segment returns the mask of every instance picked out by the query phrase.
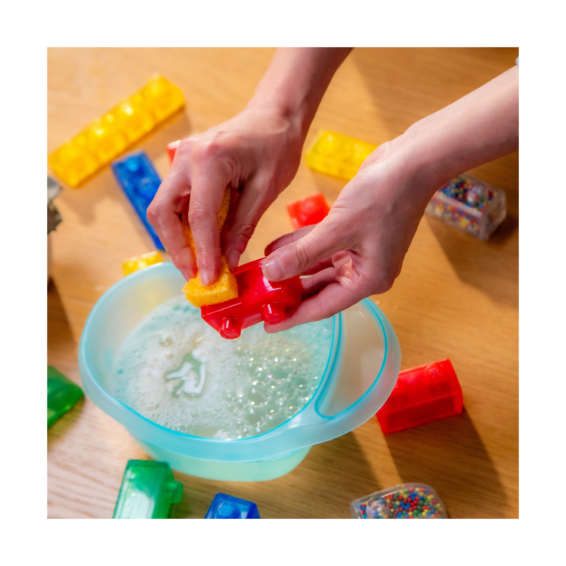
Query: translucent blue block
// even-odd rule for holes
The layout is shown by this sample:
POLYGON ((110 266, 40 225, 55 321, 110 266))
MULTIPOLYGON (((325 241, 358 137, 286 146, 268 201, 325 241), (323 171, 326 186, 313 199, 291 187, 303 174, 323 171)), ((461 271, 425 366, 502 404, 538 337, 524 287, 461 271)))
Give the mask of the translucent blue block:
POLYGON ((126 194, 144 225, 152 238, 155 245, 159 250, 164 250, 164 247, 160 241, 153 227, 147 219, 147 208, 152 201, 161 183, 161 180, 149 158, 144 151, 139 151, 128 154, 112 163, 112 169, 120 185, 126 194))
POLYGON ((260 517, 257 507, 255 503, 224 494, 220 493, 215 496, 209 509, 204 519, 259 519, 260 517))
POLYGON ((114 513, 113 518, 118 519, 157 519, 168 518, 172 504, 181 502, 184 486, 179 482, 175 481, 170 467, 167 463, 147 460, 130 460, 127 464, 114 513))

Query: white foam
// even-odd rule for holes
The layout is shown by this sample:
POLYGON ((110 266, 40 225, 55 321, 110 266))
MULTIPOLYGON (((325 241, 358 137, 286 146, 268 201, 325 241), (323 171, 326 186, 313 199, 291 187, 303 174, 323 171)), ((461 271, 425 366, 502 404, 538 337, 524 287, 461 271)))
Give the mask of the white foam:
POLYGON ((200 318, 200 311, 187 303, 182 295, 167 301, 155 309, 133 330, 120 347, 116 357, 114 393, 117 398, 141 414, 163 426, 188 434, 220 438, 239 438, 253 436, 268 431, 290 418, 308 402, 316 390, 325 367, 331 345, 332 321, 328 320, 297 327, 283 333, 272 335, 265 333, 261 324, 244 330, 238 340, 225 340, 200 318))

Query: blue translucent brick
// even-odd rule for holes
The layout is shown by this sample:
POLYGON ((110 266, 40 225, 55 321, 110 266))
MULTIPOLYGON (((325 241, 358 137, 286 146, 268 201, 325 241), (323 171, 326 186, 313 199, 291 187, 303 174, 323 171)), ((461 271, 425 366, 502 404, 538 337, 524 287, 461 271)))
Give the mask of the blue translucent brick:
POLYGON ((204 519, 259 519, 260 517, 257 507, 255 503, 224 494, 220 493, 215 496, 207 513, 204 519))
POLYGON ((140 151, 138 152, 130 153, 112 163, 112 169, 120 185, 134 207, 137 213, 150 235, 156 247, 161 250, 164 250, 164 246, 160 241, 153 227, 147 219, 147 208, 152 201, 161 183, 161 180, 149 158, 145 152, 140 151))
POLYGON ((167 463, 148 460, 129 460, 123 478, 113 518, 118 519, 157 519, 168 518, 172 504, 181 502, 184 486, 179 482, 175 481, 170 467, 167 463))
POLYGON ((48 403, 48 411, 47 420, 48 428, 65 413, 80 399, 84 396, 82 389, 53 367, 48 366, 47 391, 48 403))

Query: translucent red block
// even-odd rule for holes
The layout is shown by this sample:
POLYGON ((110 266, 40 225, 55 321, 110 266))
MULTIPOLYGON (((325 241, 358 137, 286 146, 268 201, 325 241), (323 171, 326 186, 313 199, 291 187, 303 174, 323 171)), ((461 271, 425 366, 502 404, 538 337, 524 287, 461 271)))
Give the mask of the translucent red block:
POLYGON ((201 307, 201 317, 225 338, 234 339, 239 337, 242 329, 252 326, 262 321, 272 324, 276 324, 285 320, 300 303, 302 296, 302 286, 299 276, 281 282, 270 282, 263 276, 262 265, 264 258, 240 266, 234 273, 237 280, 239 297, 225 302, 201 307))
POLYGON ((418 426, 462 413, 463 407, 462 390, 451 362, 447 359, 404 371, 400 373, 394 389, 386 402, 376 415, 383 433, 387 434, 418 426))
POLYGON ((170 161, 170 163, 172 163, 176 152, 176 150, 179 145, 181 140, 177 140, 177 141, 169 143, 167 146, 167 151, 170 161))
POLYGON ((319 223, 328 215, 330 208, 323 194, 317 193, 293 202, 287 205, 287 210, 294 228, 297 229, 302 227, 319 223))

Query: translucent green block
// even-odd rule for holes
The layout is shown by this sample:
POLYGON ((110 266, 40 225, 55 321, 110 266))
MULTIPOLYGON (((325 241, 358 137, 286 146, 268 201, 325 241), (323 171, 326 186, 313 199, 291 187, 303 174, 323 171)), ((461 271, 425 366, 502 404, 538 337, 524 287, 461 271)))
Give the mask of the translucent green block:
POLYGON ((170 467, 167 463, 144 460, 130 460, 127 464, 113 517, 117 519, 161 519, 168 518, 172 504, 180 502, 183 494, 183 485, 179 482, 175 481, 170 467))
POLYGON ((47 402, 48 406, 47 419, 48 428, 65 413, 80 399, 84 396, 82 389, 54 368, 48 365, 47 390, 47 402))

